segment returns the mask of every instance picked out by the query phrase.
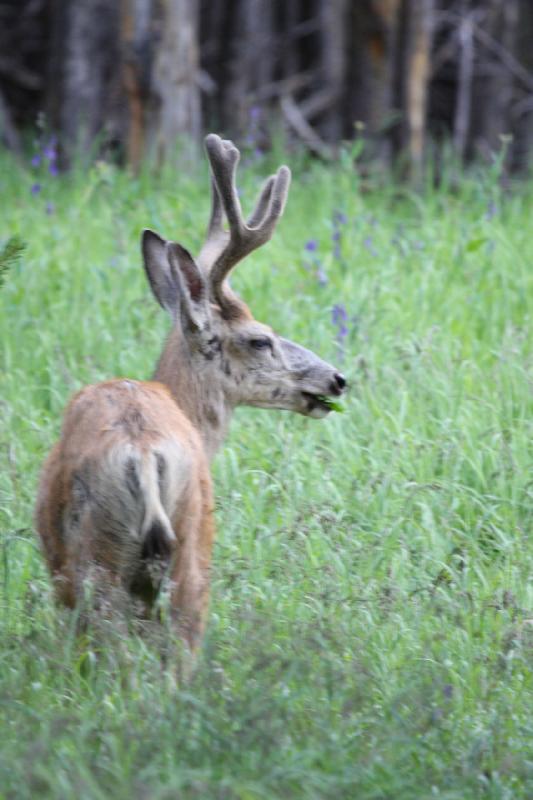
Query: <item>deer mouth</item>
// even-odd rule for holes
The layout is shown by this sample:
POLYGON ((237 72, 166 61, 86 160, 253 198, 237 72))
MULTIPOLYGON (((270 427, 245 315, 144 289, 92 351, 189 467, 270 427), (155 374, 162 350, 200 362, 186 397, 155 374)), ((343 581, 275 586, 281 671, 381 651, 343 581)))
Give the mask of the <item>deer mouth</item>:
POLYGON ((302 392, 306 405, 305 413, 309 416, 316 418, 319 418, 328 415, 334 408, 335 404, 326 395, 320 394, 314 394, 307 392, 302 392))

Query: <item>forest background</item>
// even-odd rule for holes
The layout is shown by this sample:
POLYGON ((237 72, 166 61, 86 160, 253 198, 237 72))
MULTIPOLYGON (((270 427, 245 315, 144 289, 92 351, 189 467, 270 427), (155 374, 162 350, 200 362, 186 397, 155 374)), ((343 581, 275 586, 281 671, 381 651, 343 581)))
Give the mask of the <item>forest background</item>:
POLYGON ((440 159, 443 141, 449 142, 459 159, 486 158, 501 147, 500 137, 511 137, 507 166, 518 171, 527 167, 533 133, 533 3, 526 0, 243 0, 0 0, 0 132, 5 143, 14 151, 22 149, 22 132, 37 121, 58 139, 60 166, 67 166, 75 148, 90 156, 109 154, 137 169, 146 153, 160 160, 175 154, 176 137, 199 142, 204 131, 215 130, 237 138, 250 135, 257 150, 269 148, 272 129, 284 127, 287 139, 302 142, 323 160, 335 157, 341 140, 363 139, 366 156, 388 166, 398 154, 406 154, 402 169, 418 174, 428 149, 434 162, 440 159))

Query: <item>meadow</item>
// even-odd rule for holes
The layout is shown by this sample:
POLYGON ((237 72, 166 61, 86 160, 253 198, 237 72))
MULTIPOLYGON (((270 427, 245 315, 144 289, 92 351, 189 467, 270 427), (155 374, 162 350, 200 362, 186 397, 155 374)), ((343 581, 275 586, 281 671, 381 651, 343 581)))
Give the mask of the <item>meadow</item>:
POLYGON ((260 319, 338 365, 351 382, 344 411, 319 422, 281 412, 239 409, 214 467, 218 528, 207 634, 192 681, 177 687, 171 664, 163 667, 157 645, 131 631, 108 630, 105 646, 76 636, 74 617, 55 608, 33 527, 32 512, 39 466, 59 431, 62 409, 69 395, 84 384, 115 376, 149 378, 169 323, 151 296, 139 259, 140 230, 148 226, 198 252, 210 208, 206 164, 132 176, 104 162, 60 176, 46 157, 18 165, 0 153, 0 247, 16 235, 25 248, 4 274, 0 302, 0 798, 275 800, 281 798, 388 800, 533 798, 533 574, 532 365, 533 254, 531 182, 502 183, 499 162, 462 173, 451 163, 436 186, 431 178, 416 192, 377 172, 359 178, 347 149, 338 163, 326 166, 277 151, 258 160, 245 153, 238 178, 248 208, 263 177, 285 159, 295 173, 287 209, 272 241, 237 268, 232 283, 260 319))

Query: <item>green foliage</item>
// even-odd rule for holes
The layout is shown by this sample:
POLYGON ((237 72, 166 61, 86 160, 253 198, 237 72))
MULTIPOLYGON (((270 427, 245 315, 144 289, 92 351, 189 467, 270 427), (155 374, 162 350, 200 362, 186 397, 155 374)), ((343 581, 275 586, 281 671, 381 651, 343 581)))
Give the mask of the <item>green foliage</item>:
POLYGON ((18 262, 25 248, 25 243, 17 237, 13 236, 7 240, 7 241, 0 251, 0 289, 5 281, 5 279, 10 268, 18 262))
MULTIPOLYGON (((44 180, 40 193, 31 195, 31 175, 4 159, 0 166, 0 192, 11 200, 2 213, 0 238, 15 234, 27 241, 27 252, 0 295, 0 727, 0 797, 201 799, 350 798, 361 800, 524 798, 533 797, 533 618, 531 318, 533 245, 530 232, 531 189, 521 185, 502 195, 496 170, 444 177, 441 186, 416 195, 374 176, 359 182, 348 155, 338 168, 302 162, 296 171, 287 211, 273 241, 236 270, 233 284, 260 318, 336 363, 352 383, 343 413, 319 422, 285 414, 238 410, 228 440, 215 465, 218 529, 208 634, 191 685, 176 686, 170 656, 162 663, 158 641, 117 630, 103 631, 96 640, 76 640, 73 619, 55 608, 31 523, 38 468, 57 434, 65 399, 83 384, 116 375, 148 378, 169 323, 150 295, 140 264, 140 229, 149 226, 195 250, 200 244, 208 215, 207 171, 131 177, 104 164, 81 174, 44 180)), ((270 163, 242 170, 243 205, 248 207, 270 163)))

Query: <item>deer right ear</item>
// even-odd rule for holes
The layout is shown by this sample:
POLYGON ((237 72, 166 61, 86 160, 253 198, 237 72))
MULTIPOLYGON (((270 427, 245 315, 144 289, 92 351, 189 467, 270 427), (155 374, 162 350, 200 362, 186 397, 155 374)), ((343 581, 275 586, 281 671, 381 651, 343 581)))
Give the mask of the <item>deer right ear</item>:
POLYGON ((182 246, 174 242, 169 242, 166 246, 167 257, 172 272, 180 284, 180 314, 182 323, 193 329, 201 330, 209 319, 209 305, 207 288, 203 275, 191 254, 182 246))
POLYGON ((192 329, 202 329, 209 315, 209 305, 205 281, 194 259, 186 249, 174 242, 168 242, 154 232, 148 229, 143 231, 142 247, 145 270, 154 295, 162 307, 172 315, 174 319, 179 318, 183 324, 192 329))
POLYGON ((152 230, 144 229, 142 236, 142 252, 145 271, 152 291, 160 305, 173 316, 177 315, 180 303, 180 286, 179 279, 169 262, 167 254, 167 242, 152 230))

